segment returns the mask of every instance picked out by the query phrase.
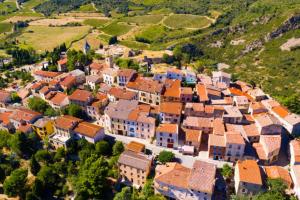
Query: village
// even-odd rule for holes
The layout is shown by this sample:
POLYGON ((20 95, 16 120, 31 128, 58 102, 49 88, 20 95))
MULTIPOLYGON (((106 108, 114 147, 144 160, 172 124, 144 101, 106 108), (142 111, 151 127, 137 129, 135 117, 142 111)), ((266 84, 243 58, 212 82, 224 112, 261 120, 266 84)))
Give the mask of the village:
MULTIPOLYGON (((226 198, 217 196, 214 190, 228 186, 220 184, 217 171, 225 165, 233 168, 232 186, 237 196, 252 196, 267 190, 266 179, 281 179, 288 187, 288 193, 300 197, 300 142, 297 138, 300 134, 300 116, 291 112, 255 85, 238 80, 234 80, 230 74, 218 69, 214 71, 210 75, 199 73, 188 67, 165 67, 165 71, 153 70, 154 63, 159 65, 161 57, 141 57, 136 60, 154 76, 145 76, 134 69, 121 68, 114 62, 115 58, 123 56, 126 52, 117 45, 108 45, 95 52, 102 55, 104 59, 94 59, 92 63, 82 69, 67 70, 68 57, 63 52, 57 64, 57 72, 43 70, 48 64, 44 62, 22 67, 33 76, 34 81, 26 85, 7 88, 0 91, 0 129, 13 133, 17 131, 27 134, 34 131, 43 141, 46 137, 52 151, 62 147, 67 148, 69 141, 83 139, 94 144, 107 138, 114 138, 123 142, 126 148, 118 160, 119 182, 138 188, 143 188, 151 171, 155 169, 154 184, 155 192, 171 199, 201 199, 205 200, 226 198), (80 118, 65 114, 53 117, 48 117, 29 108, 29 103, 32 98, 38 98, 48 103, 52 109, 58 112, 71 105, 79 106, 84 113, 85 117, 80 118), (173 162, 158 163, 155 158, 163 151, 173 152, 176 158, 173 162), (11 100, 12 93, 17 93, 21 100, 18 104, 11 100)), ((82 52, 88 51, 89 46, 86 42, 82 52)))

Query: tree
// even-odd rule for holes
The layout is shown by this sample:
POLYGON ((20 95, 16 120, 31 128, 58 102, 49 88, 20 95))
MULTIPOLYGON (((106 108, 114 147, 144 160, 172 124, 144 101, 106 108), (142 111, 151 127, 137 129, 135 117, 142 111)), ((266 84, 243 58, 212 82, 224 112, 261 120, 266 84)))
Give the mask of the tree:
POLYGON ((124 147, 122 142, 118 141, 116 141, 116 142, 113 146, 113 155, 119 155, 124 151, 124 147))
POLYGON ((43 150, 38 150, 35 155, 35 159, 39 162, 43 162, 42 161, 46 163, 49 163, 52 159, 51 155, 47 150, 41 149, 43 150))
POLYGON ((109 45, 116 44, 118 41, 117 36, 113 36, 109 38, 109 43, 108 41, 109 45))
POLYGON ((131 188, 129 187, 125 187, 123 188, 122 188, 121 192, 117 193, 114 198, 114 200, 130 200, 132 199, 132 195, 131 188))
POLYGON ((9 177, 4 181, 3 185, 4 193, 8 195, 9 197, 13 197, 18 196, 23 197, 25 194, 26 189, 27 173, 28 172, 27 169, 17 169, 11 173, 10 177, 9 177))
POLYGON ((54 194, 55 192, 63 187, 65 180, 58 174, 56 172, 54 168, 50 166, 46 166, 45 164, 40 170, 37 175, 37 177, 42 183, 42 184, 47 192, 51 194, 54 194))
POLYGON ((38 97, 33 97, 29 99, 28 104, 29 108, 37 112, 42 113, 45 115, 49 116, 53 116, 57 115, 57 114, 53 108, 45 101, 42 99, 38 97))
POLYGON ((39 171, 41 167, 39 163, 37 161, 34 155, 33 155, 30 160, 30 170, 33 175, 37 175, 37 174, 39 171))
POLYGON ((82 109, 79 105, 75 104, 70 104, 67 108, 67 114, 78 118, 84 118, 84 115, 82 109))
POLYGON ((222 168, 221 173, 223 176, 224 177, 226 178, 230 178, 232 176, 233 172, 232 168, 227 164, 224 164, 222 168))
POLYGON ((173 152, 163 150, 163 151, 160 152, 158 156, 158 161, 162 163, 163 164, 167 163, 168 162, 172 162, 174 160, 175 156, 173 152))
POLYGON ((11 101, 15 103, 19 103, 21 100, 21 99, 16 92, 12 92, 11 95, 11 101))
POLYGON ((153 181, 153 179, 148 179, 150 180, 147 180, 142 190, 143 195, 145 198, 146 199, 147 199, 152 196, 154 195, 154 190, 152 185, 153 181))
MULTIPOLYGON (((80 166, 78 175, 74 177, 72 182, 74 186, 76 193, 80 195, 81 198, 85 197, 85 199, 102 199, 107 188, 108 187, 106 177, 107 177, 108 169, 108 165, 103 156, 99 157, 95 154, 93 154, 83 162, 80 166)), ((81 199, 79 197, 75 199, 81 199)))
POLYGON ((273 199, 280 200, 285 200, 289 199, 289 197, 285 192, 286 188, 287 190, 287 185, 280 179, 268 179, 267 181, 268 191, 263 193, 261 193, 253 197, 255 198, 252 199, 257 200, 275 200, 273 199))
POLYGON ((111 150, 109 143, 106 141, 102 140, 102 141, 97 142, 95 146, 96 152, 97 154, 106 156, 110 154, 111 150))

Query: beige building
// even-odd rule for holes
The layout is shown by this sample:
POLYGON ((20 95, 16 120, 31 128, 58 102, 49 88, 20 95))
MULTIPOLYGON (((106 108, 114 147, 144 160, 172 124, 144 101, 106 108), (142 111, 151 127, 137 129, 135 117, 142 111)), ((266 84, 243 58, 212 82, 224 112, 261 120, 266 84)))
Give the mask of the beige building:
POLYGON ((139 102, 152 105, 160 105, 161 99, 161 95, 164 91, 164 85, 161 83, 150 78, 140 77, 138 77, 133 81, 128 82, 126 86, 128 88, 127 89, 138 92, 138 98, 139 102))
POLYGON ((252 196, 257 194, 262 191, 263 184, 261 172, 259 167, 255 160, 245 160, 243 161, 238 161, 236 165, 235 166, 234 178, 235 184, 235 191, 237 195, 248 196, 252 196))
POLYGON ((214 192, 215 183, 216 167, 212 164, 206 162, 200 161, 195 161, 193 165, 192 169, 185 167, 180 164, 176 163, 167 163, 164 165, 158 165, 156 168, 156 174, 154 179, 154 183, 155 193, 158 193, 166 197, 171 199, 186 200, 211 200, 214 192))
POLYGON ((177 124, 160 124, 156 130, 156 145, 159 146, 170 148, 176 148, 178 147, 178 143, 179 127, 177 124))
POLYGON ((260 142, 258 143, 254 143, 253 146, 255 149, 261 164, 268 165, 278 160, 279 153, 281 145, 281 136, 279 135, 261 135, 260 138, 260 142))
POLYGON ((179 124, 181 120, 182 106, 183 108, 182 103, 178 102, 162 102, 160 106, 160 119, 162 123, 172 123, 179 124))
POLYGON ((290 165, 299 165, 300 163, 300 140, 294 140, 290 141, 289 145, 290 151, 289 150, 290 154, 290 165))
POLYGON ((121 180, 122 182, 128 185, 131 185, 137 188, 143 187, 150 172, 152 163, 152 157, 146 155, 142 153, 138 153, 133 151, 125 150, 120 156, 118 162, 119 174, 120 172, 121 180))
POLYGON ((52 146, 57 149, 57 148, 62 147, 66 147, 68 141, 72 136, 72 132, 75 127, 82 121, 81 119, 77 118, 67 115, 63 116, 61 116, 57 118, 54 122, 54 134, 50 135, 49 137, 49 141, 52 146))

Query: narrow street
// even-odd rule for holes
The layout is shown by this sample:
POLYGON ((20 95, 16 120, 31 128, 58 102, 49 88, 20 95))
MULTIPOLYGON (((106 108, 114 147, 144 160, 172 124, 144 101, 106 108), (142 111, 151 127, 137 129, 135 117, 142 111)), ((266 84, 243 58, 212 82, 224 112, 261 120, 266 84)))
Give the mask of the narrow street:
POLYGON ((178 150, 170 149, 159 147, 154 144, 151 144, 149 141, 142 139, 131 137, 119 135, 117 135, 109 133, 106 130, 106 135, 114 138, 119 141, 121 141, 126 144, 127 144, 132 141, 138 142, 144 144, 148 150, 152 151, 153 156, 154 155, 158 155, 161 151, 165 150, 174 152, 176 158, 180 160, 181 164, 182 164, 187 167, 191 168, 195 160, 199 160, 208 162, 214 164, 219 168, 220 168, 226 163, 232 166, 232 163, 227 162, 223 161, 219 161, 210 159, 207 158, 207 154, 204 152, 200 152, 199 156, 193 156, 185 155, 181 154, 178 150))

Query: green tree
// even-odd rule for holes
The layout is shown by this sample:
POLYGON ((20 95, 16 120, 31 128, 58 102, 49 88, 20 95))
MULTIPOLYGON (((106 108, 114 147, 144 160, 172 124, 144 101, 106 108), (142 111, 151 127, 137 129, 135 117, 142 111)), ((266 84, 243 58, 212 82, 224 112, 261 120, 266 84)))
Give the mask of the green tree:
POLYGON ((115 195, 114 200, 132 200, 132 195, 131 188, 129 187, 126 187, 122 188, 121 192, 120 192, 115 195))
POLYGON ((102 141, 97 142, 95 146, 95 149, 97 154, 106 156, 110 154, 111 150, 109 143, 106 141, 102 140, 102 141))
POLYGON ((13 197, 17 196, 24 197, 26 189, 27 173, 28 172, 27 169, 18 169, 14 171, 13 171, 9 177, 4 181, 3 185, 4 193, 8 195, 9 197, 13 197))
POLYGON ((11 99, 13 103, 18 103, 22 100, 21 99, 16 92, 12 92, 11 95, 11 99))
POLYGON ((42 149, 40 150, 38 150, 35 154, 35 159, 39 162, 43 162, 48 163, 52 161, 52 157, 49 151, 42 149))
MULTIPOLYGON (((100 199, 103 198, 104 194, 108 187, 106 177, 107 177, 108 169, 108 165, 103 156, 99 157, 95 154, 93 154, 83 162, 80 166, 80 167, 78 175, 74 177, 72 183, 74 184, 76 193, 81 195, 79 196, 82 196, 96 199, 100 199)), ((76 198, 77 199, 80 197, 76 198)))
POLYGON ((82 109, 79 105, 75 104, 71 104, 67 107, 67 111, 68 115, 69 115, 79 118, 84 118, 84 115, 82 109))
POLYGON ((118 41, 117 36, 113 36, 109 38, 109 43, 108 41, 109 45, 116 44, 118 41))
POLYGON ((37 175, 37 174, 39 171, 41 167, 39 163, 37 161, 34 155, 33 155, 30 160, 30 170, 33 175, 37 175))
POLYGON ((222 176, 226 178, 230 178, 231 177, 233 173, 233 169, 227 164, 224 164, 221 171, 222 176))
POLYGON ((122 142, 118 141, 116 141, 116 142, 113 146, 113 155, 120 155, 124 150, 124 146, 122 142))
POLYGON ((174 160, 175 156, 173 152, 163 150, 163 151, 160 152, 157 159, 159 159, 157 160, 163 164, 167 163, 168 162, 172 162, 174 160))

